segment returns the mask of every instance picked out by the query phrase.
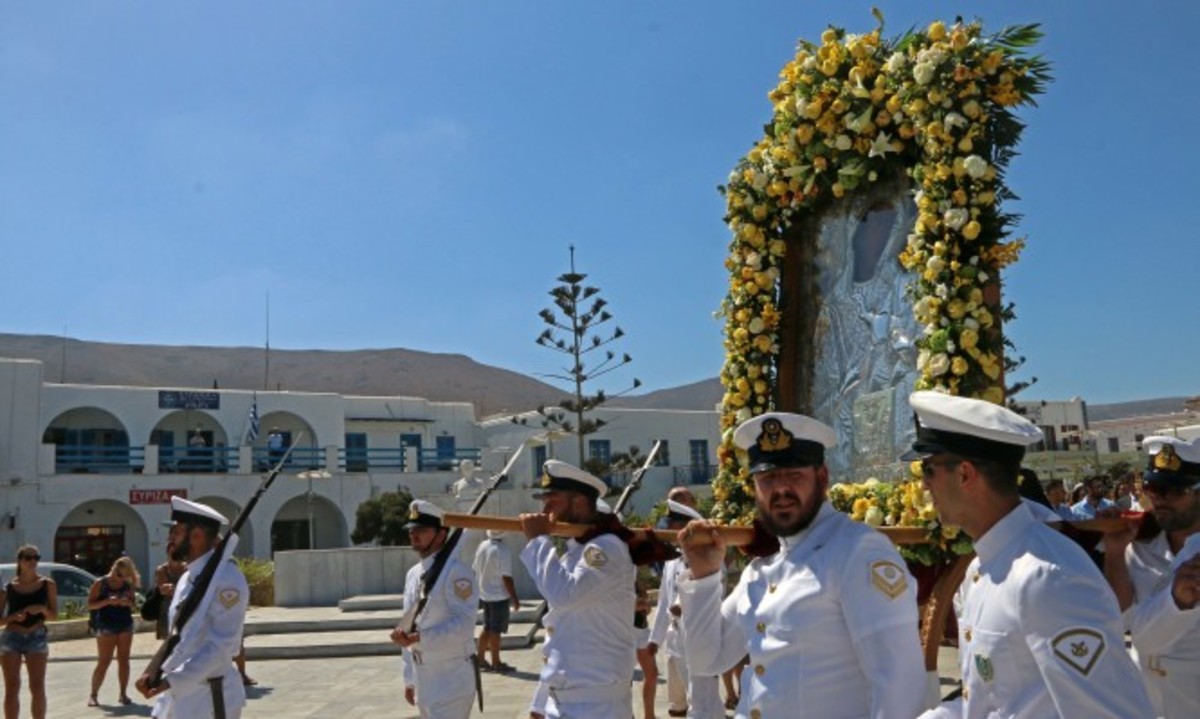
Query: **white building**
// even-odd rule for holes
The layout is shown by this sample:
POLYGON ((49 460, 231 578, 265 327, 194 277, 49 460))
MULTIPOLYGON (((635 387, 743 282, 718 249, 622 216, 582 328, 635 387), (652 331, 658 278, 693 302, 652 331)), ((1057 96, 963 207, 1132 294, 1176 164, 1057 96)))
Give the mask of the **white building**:
MULTIPOLYGON (((283 473, 259 499, 241 532, 238 554, 267 557, 277 550, 348 547, 358 505, 380 492, 403 489, 454 510, 452 490, 462 460, 471 460, 486 474, 496 473, 523 442, 529 446, 513 466, 510 481, 488 501, 487 513, 510 515, 539 506, 529 495, 544 459, 552 456, 579 464, 574 438, 550 435, 532 420, 524 427, 508 417, 477 421, 473 404, 402 397, 361 397, 322 393, 95 386, 45 383, 39 361, 0 359, 0 557, 12 557, 20 544, 35 543, 46 557, 102 572, 124 551, 145 571, 162 561, 172 494, 208 503, 232 519, 260 488, 263 471, 276 459, 266 444, 273 429, 295 446, 283 473), (259 417, 259 433, 252 443, 246 440, 252 406, 259 417)), ((602 431, 587 438, 589 456, 604 460, 635 445, 645 454, 656 439, 664 439, 666 452, 648 474, 631 510, 646 513, 673 483, 707 483, 713 472, 719 436, 717 412, 601 409, 594 413, 610 422, 602 431)), ((615 486, 628 479, 613 477, 615 486)))
POLYGON ((1017 403, 1024 415, 1044 432, 1044 441, 1037 449, 1047 451, 1064 451, 1091 448, 1094 437, 1090 436, 1086 402, 1077 396, 1068 400, 1039 400, 1017 403))

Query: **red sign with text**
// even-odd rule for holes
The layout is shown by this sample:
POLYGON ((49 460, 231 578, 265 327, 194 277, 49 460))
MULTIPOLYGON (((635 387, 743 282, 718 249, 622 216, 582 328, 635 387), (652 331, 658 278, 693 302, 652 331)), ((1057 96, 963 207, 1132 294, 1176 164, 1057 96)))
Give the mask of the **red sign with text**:
POLYGON ((145 504, 170 504, 172 496, 179 496, 183 498, 187 498, 187 489, 131 489, 129 499, 130 505, 145 504))

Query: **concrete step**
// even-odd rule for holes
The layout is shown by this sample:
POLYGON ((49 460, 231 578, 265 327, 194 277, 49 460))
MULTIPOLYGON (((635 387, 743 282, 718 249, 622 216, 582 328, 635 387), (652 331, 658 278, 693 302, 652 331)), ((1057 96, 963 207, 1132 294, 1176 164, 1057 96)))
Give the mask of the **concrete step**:
MULTIPOLYGON (((402 649, 390 641, 389 635, 392 624, 385 629, 307 632, 296 632, 285 634, 264 634, 248 635, 245 640, 247 658, 251 660, 274 659, 399 655, 402 649)), ((536 641, 539 628, 535 623, 511 623, 508 632, 502 638, 502 648, 507 650, 527 648, 536 641)))
POLYGON ((338 602, 338 609, 343 612, 356 612, 390 610, 401 611, 403 604, 403 594, 380 594, 378 595, 365 595, 346 598, 338 602))

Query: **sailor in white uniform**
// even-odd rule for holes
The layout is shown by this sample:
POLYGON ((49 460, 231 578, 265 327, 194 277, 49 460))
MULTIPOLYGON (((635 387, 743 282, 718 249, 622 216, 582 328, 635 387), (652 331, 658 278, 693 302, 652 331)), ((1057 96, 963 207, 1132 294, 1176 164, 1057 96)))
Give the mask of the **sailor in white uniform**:
MULTIPOLYGON (((245 578, 232 558, 238 540, 235 534, 228 539, 212 580, 199 604, 179 631, 179 642, 162 666, 163 682, 151 690, 148 684, 150 677, 145 673, 137 682, 136 687, 146 698, 158 696, 152 715, 161 719, 206 719, 214 716, 216 703, 223 705, 225 719, 239 719, 246 698, 242 678, 232 660, 240 651, 249 591, 245 578)), ((174 631, 181 605, 194 591, 197 578, 212 557, 220 526, 229 523, 227 519, 209 506, 175 496, 172 500, 172 526, 170 536, 174 559, 187 562, 187 569, 176 584, 168 615, 169 627, 174 631)))
MULTIPOLYGON (((422 719, 462 719, 470 715, 475 698, 476 677, 474 631, 478 606, 477 585, 474 570, 460 562, 455 551, 447 560, 431 590, 412 631, 405 632, 402 622, 391 634, 392 641, 403 647, 402 666, 406 702, 417 705, 422 719)), ((410 569, 406 576, 403 606, 406 617, 416 608, 422 591, 422 578, 433 564, 448 535, 448 529, 442 525, 443 509, 425 500, 412 500, 407 528, 412 546, 422 561, 410 569)))
MULTIPOLYGON (((685 624, 677 591, 677 578, 687 570, 686 558, 682 557, 664 563, 654 620, 650 630, 649 641, 656 651, 660 646, 667 659, 668 691, 671 704, 668 709, 670 716, 686 716, 695 719, 724 719, 725 709, 720 697, 718 677, 699 674, 689 670, 684 652, 682 636, 685 624), (673 682, 680 682, 682 691, 671 692, 673 682)), ((666 525, 668 529, 679 530, 692 520, 704 519, 700 513, 688 505, 669 499, 667 503, 666 525)))
POLYGON ((1200 593, 1200 475, 1200 439, 1189 442, 1173 437, 1151 436, 1142 441, 1150 461, 1142 489, 1152 504, 1154 521, 1160 531, 1135 540, 1139 528, 1132 520, 1125 531, 1105 534, 1105 574, 1118 599, 1132 637, 1134 651, 1157 716, 1172 719, 1200 717, 1200 612, 1195 603, 1200 593))
POLYGON ((1006 408, 979 400, 920 390, 909 399, 917 418, 916 441, 903 459, 921 461, 924 480, 943 523, 960 526, 973 540, 977 557, 970 563, 964 582, 967 587, 959 630, 959 650, 963 688, 962 697, 931 710, 926 717, 1137 717, 1152 717, 1149 700, 1133 662, 1124 650, 1120 613, 1115 598, 1097 568, 1078 545, 1022 508, 1016 480, 1026 447, 1043 439, 1041 431, 1031 422, 1006 408))
POLYGON ((544 708, 546 717, 578 719, 628 719, 632 714, 632 683, 637 638, 633 621, 636 608, 635 569, 627 545, 613 533, 605 533, 579 541, 568 539, 565 552, 560 558, 549 535, 553 521, 592 524, 598 518, 597 499, 608 488, 600 479, 563 461, 549 460, 544 464, 540 496, 543 502, 543 513, 521 515, 522 528, 529 541, 519 555, 555 616, 554 633, 548 636, 543 650, 547 658, 539 678, 549 696, 544 708))
POLYGON ((734 433, 734 443, 748 454, 759 521, 780 543, 778 552, 752 561, 731 594, 722 601, 724 542, 706 521, 693 521, 679 534, 691 571, 678 582, 685 627, 683 635, 689 670, 716 676, 731 668, 749 653, 749 665, 742 674, 738 719, 777 717, 915 717, 924 707, 927 680, 919 638, 915 583, 894 546, 883 534, 838 512, 825 500, 829 477, 823 453, 836 442, 832 428, 797 413, 767 413, 741 424, 734 433), (692 538, 711 531, 713 545, 695 544, 692 538))

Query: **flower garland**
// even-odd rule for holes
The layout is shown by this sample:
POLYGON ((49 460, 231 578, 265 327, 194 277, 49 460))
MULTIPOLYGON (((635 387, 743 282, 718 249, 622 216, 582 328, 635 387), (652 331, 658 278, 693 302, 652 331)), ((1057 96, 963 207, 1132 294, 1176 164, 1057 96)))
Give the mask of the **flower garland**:
POLYGON ((931 497, 918 478, 894 484, 872 478, 858 484, 833 484, 827 493, 833 508, 848 514, 853 519, 875 527, 913 527, 925 529, 929 540, 926 544, 898 545, 899 552, 907 559, 929 566, 936 566, 955 556, 966 554, 972 550, 972 544, 968 536, 957 527, 941 525, 931 497))
POLYGON ((1003 403, 1004 339, 999 327, 1008 310, 999 307, 999 271, 1016 260, 1024 240, 1004 241, 1015 218, 1000 211, 1001 200, 1016 198, 1003 184, 1003 172, 1024 128, 1012 109, 1032 102, 1049 80, 1049 64, 1025 52, 1042 36, 1036 25, 1013 27, 986 38, 979 23, 946 25, 940 21, 891 41, 881 40, 881 27, 859 36, 831 27, 824 32, 819 46, 803 41, 769 96, 775 111, 765 135, 740 162, 721 189, 727 200, 726 221, 734 235, 725 265, 730 274, 729 289, 719 313, 725 320, 722 416, 723 441, 717 455, 722 468, 713 484, 718 519, 745 522, 754 510, 749 474, 739 465, 731 439, 734 426, 773 407, 779 349, 779 283, 786 246, 784 230, 798 222, 820 218, 836 204, 879 183, 907 176, 919 214, 898 261, 916 276, 909 290, 915 316, 925 329, 918 343, 918 389, 931 389, 1003 403))

